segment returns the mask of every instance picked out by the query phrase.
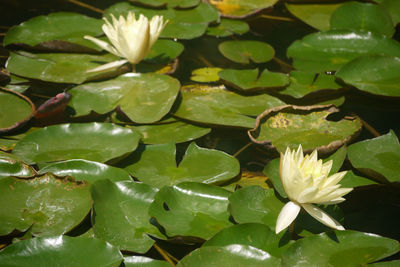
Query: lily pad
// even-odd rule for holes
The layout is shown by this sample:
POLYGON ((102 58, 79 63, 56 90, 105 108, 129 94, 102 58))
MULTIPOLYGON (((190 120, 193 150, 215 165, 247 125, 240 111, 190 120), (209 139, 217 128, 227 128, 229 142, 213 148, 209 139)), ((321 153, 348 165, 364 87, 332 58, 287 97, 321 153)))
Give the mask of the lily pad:
POLYGON ((255 128, 248 131, 249 136, 252 141, 258 144, 262 144, 272 148, 274 147, 280 152, 284 152, 288 146, 291 149, 297 148, 300 143, 305 151, 310 150, 317 149, 321 152, 328 153, 349 142, 357 135, 361 129, 362 125, 359 119, 343 119, 339 121, 330 121, 326 120, 327 116, 338 111, 338 109, 331 105, 323 106, 292 106, 288 105, 267 110, 257 117, 257 122, 255 128))
POLYGON ((289 86, 278 92, 281 94, 289 95, 296 98, 301 98, 309 94, 322 90, 335 90, 343 87, 335 81, 336 77, 333 75, 329 75, 322 73, 317 73, 298 71, 292 71, 289 78, 290 82, 289 86))
POLYGON ((200 0, 132 0, 130 1, 135 3, 135 2, 154 7, 160 7, 165 6, 173 8, 188 8, 193 7, 199 4, 200 0))
POLYGON ((102 20, 89 17, 77 13, 63 12, 59 12, 55 13, 52 13, 46 16, 38 16, 11 28, 10 29, 4 39, 3 43, 5 46, 11 44, 26 44, 30 46, 34 46, 49 41, 62 41, 75 44, 97 50, 99 50, 99 48, 91 42, 83 38, 84 35, 96 36, 103 34, 101 27, 103 23, 102 20))
POLYGON ((343 3, 324 3, 320 4, 316 3, 309 4, 285 3, 287 10, 296 17, 305 23, 318 30, 325 31, 330 29, 330 19, 333 12, 339 7, 343 5, 343 3))
POLYGON ((36 170, 35 169, 21 161, 16 158, 11 154, 0 151, 0 178, 11 176, 26 177, 30 177, 37 174, 36 170))
POLYGON ((151 73, 144 74, 136 73, 129 73, 110 80, 92 83, 88 83, 75 87, 68 92, 72 94, 72 99, 69 105, 75 109, 77 116, 87 115, 92 111, 102 114, 108 113, 118 107, 133 121, 140 123, 151 123, 160 120, 163 116, 167 114, 172 106, 179 91, 180 85, 178 80, 166 75, 151 73))
POLYGON ((261 173, 257 172, 251 172, 246 170, 242 170, 241 172, 240 179, 222 187, 232 192, 239 188, 256 185, 261 187, 265 189, 269 189, 270 187, 268 183, 267 184, 268 177, 267 177, 261 173))
POLYGON ((81 183, 68 179, 58 179, 51 175, 46 175, 30 179, 22 179, 10 177, 0 179, 0 201, 1 205, 0 212, 0 236, 11 233, 15 229, 19 231, 24 231, 31 227, 30 231, 33 235, 40 236, 46 236, 63 234, 69 231, 82 222, 89 212, 91 208, 91 201, 89 189, 89 185, 85 183, 81 183))
POLYGON ((176 58, 181 54, 184 49, 184 47, 181 43, 170 40, 160 39, 156 41, 156 42, 152 47, 148 54, 144 60, 149 62, 156 63, 161 63, 166 64, 176 58))
POLYGON ((273 267, 280 266, 280 259, 270 255, 270 254, 262 250, 246 245, 233 244, 228 246, 212 246, 202 247, 193 251, 182 259, 177 265, 177 267, 190 267, 213 266, 241 266, 264 267, 273 267))
POLYGON ((114 183, 109 180, 101 180, 93 184, 91 188, 92 197, 94 202, 94 212, 92 216, 92 220, 94 224, 93 229, 96 237, 106 241, 122 250, 130 251, 140 253, 146 253, 151 247, 156 242, 147 235, 154 234, 157 236, 162 236, 156 227, 150 223, 150 217, 147 212, 149 207, 153 200, 157 190, 149 185, 137 183, 133 181, 123 181, 114 183))
POLYGON ((356 187, 372 185, 376 184, 378 183, 368 178, 357 175, 351 170, 349 170, 341 181, 339 182, 343 188, 352 188, 356 187))
POLYGON ((168 123, 149 125, 131 127, 143 135, 142 142, 146 144, 166 144, 171 142, 176 143, 180 143, 194 140, 203 136, 211 132, 211 129, 209 128, 202 127, 180 121, 173 121, 175 122, 168 123))
POLYGON ((126 15, 130 10, 136 14, 142 14, 149 18, 158 15, 162 16, 170 21, 161 33, 160 37, 183 39, 192 39, 200 36, 204 34, 210 22, 217 21, 219 17, 218 11, 211 5, 206 3, 202 3, 191 9, 176 10, 171 8, 163 9, 152 9, 130 5, 128 2, 122 2, 114 5, 105 10, 104 16, 108 17, 111 13, 115 16, 126 15))
POLYGON ((140 138, 140 134, 129 129, 109 123, 98 123, 76 123, 55 125, 46 127, 28 134, 18 142, 13 151, 14 154, 20 157, 27 163, 58 161, 72 159, 84 159, 101 162, 104 162, 114 158, 122 156, 127 153, 135 150, 138 144, 140 138))
POLYGON ((331 30, 329 31, 314 33, 306 36, 302 39, 296 41, 290 45, 287 51, 287 56, 293 58, 293 63, 294 67, 300 70, 316 72, 333 71, 339 68, 357 57, 364 55, 374 55, 379 54, 400 57, 400 44, 396 41, 378 33, 344 30, 331 30))
POLYGON ((289 79, 287 75, 282 73, 272 72, 266 69, 259 74, 259 70, 257 69, 244 70, 224 69, 218 73, 219 77, 226 83, 235 87, 242 90, 252 90, 282 87, 289 83, 289 79))
POLYGON ((205 83, 212 82, 216 82, 220 80, 218 73, 223 69, 216 67, 207 67, 203 68, 200 68, 193 71, 192 72, 191 80, 197 82, 207 82, 205 83))
POLYGON ((124 257, 124 266, 127 267, 136 267, 134 266, 143 267, 171 267, 171 264, 165 261, 157 260, 150 258, 142 256, 127 256, 129 257, 124 257))
POLYGON ((388 11, 391 16, 394 25, 397 25, 400 21, 400 2, 396 0, 373 0, 378 3, 382 6, 388 11))
POLYGON ((354 86, 361 90, 374 94, 387 96, 400 97, 400 57, 382 56, 375 55, 377 56, 365 56, 356 58, 345 65, 335 74, 345 82, 354 86))
POLYGON ((92 238, 61 236, 55 236, 53 237, 43 237, 20 241, 11 245, 0 251, 0 262, 5 266, 18 266, 22 267, 39 266, 79 267, 81 266, 92 267, 119 267, 123 259, 122 255, 118 249, 101 240, 92 238))
POLYGON ((395 240, 372 234, 346 230, 344 231, 335 231, 331 233, 323 233, 319 235, 304 238, 297 241, 283 253, 282 260, 282 267, 293 267, 308 266, 306 267, 327 266, 339 267, 344 266, 361 266, 382 259, 399 251, 400 247, 399 243, 395 240), (318 253, 315 252, 318 247, 318 253))
POLYGON ((194 142, 190 144, 181 162, 177 165, 175 157, 176 151, 174 143, 168 143, 170 144, 150 145, 145 146, 144 150, 135 152, 133 156, 132 163, 126 167, 126 170, 139 180, 150 185, 160 188, 166 185, 173 185, 185 181, 208 183, 215 183, 228 180, 236 176, 240 170, 239 162, 233 157, 221 151, 198 147, 194 142))
POLYGON ((33 115, 35 111, 35 107, 31 100, 25 96, 17 92, 4 88, 0 87, 0 133, 8 132, 20 127, 25 123, 30 120, 33 115))
POLYGON ((400 156, 400 144, 395 133, 391 130, 388 134, 372 139, 362 141, 349 146, 348 151, 348 157, 351 163, 355 168, 364 173, 380 180, 386 180, 392 182, 400 181, 400 170, 399 166, 400 156))
POLYGON ((243 18, 249 16, 262 10, 273 6, 278 0, 209 0, 209 3, 213 4, 221 13, 224 17, 237 18, 243 18))
POLYGON ((101 55, 75 54, 70 53, 34 54, 26 52, 12 53, 12 51, 6 65, 8 70, 12 73, 23 77, 58 83, 72 83, 79 84, 91 79, 98 77, 102 77, 100 73, 96 74, 87 72, 88 70, 93 69, 99 66, 117 59, 117 57, 111 54, 101 55))
POLYGON ((227 58, 233 61, 238 63, 249 64, 250 60, 256 63, 262 63, 266 62, 270 60, 274 57, 275 52, 272 46, 264 42, 256 41, 226 41, 219 44, 218 48, 221 53, 227 58))
POLYGON ((216 186, 191 182, 184 182, 172 187, 168 186, 163 187, 156 193, 155 198, 150 206, 149 211, 150 216, 154 217, 157 221, 165 230, 167 235, 171 237, 176 236, 188 236, 201 238, 207 240, 220 230, 233 224, 229 219, 230 215, 227 210, 228 202, 228 198, 231 193, 226 190, 216 186))
POLYGON ((275 196, 273 189, 264 189, 258 186, 249 186, 235 191, 229 198, 229 210, 237 223, 261 223, 267 225, 271 230, 275 230, 276 221, 279 214, 284 205, 285 204, 275 196))
POLYGON ((79 159, 73 159, 71 160, 63 161, 50 164, 39 170, 40 174, 48 173, 52 173, 57 176, 72 176, 75 180, 80 181, 85 181, 89 183, 92 183, 98 180, 107 179, 114 181, 133 180, 128 173, 122 169, 114 167, 104 164, 97 162, 79 159))
POLYGON ((281 197, 286 198, 287 198, 287 194, 284 190, 282 183, 280 179, 280 158, 276 158, 268 162, 263 171, 265 175, 269 178, 273 185, 274 189, 278 192, 281 197))
POLYGON ((348 2, 337 8, 333 14, 332 14, 330 23, 331 29, 341 29, 358 30, 369 31, 379 33, 386 35, 390 37, 394 34, 395 30, 392 19, 387 11, 382 6, 370 3, 348 2))
POLYGON ((20 93, 22 93, 26 91, 30 86, 29 84, 29 80, 10 74, 10 80, 8 84, 5 87, 10 90, 20 93))
POLYGON ((239 20, 227 19, 223 18, 218 25, 214 26, 209 26, 206 33, 211 36, 222 37, 227 37, 236 34, 240 35, 245 33, 249 31, 249 25, 244 21, 239 20))
POLYGON ((223 86, 210 86, 194 85, 181 88, 182 101, 179 106, 174 115, 180 118, 201 123, 208 124, 250 128, 254 126, 256 120, 251 116, 256 116, 267 109, 285 104, 277 98, 264 94, 249 96, 243 96, 228 90, 223 86))

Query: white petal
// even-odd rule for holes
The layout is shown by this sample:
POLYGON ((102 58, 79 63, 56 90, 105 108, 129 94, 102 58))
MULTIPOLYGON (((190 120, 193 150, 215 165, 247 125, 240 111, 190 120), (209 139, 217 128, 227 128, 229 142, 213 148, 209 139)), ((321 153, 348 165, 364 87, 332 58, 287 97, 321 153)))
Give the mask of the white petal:
POLYGON ((295 219, 300 211, 301 207, 297 204, 291 201, 290 201, 283 207, 277 219, 276 228, 275 230, 277 234, 289 226, 295 219))
POLYGON ((115 49, 115 48, 108 43, 99 39, 95 38, 91 36, 85 35, 84 38, 91 41, 103 49, 115 55, 119 56, 118 52, 115 49))
POLYGON ((118 67, 128 62, 127 60, 121 60, 117 61, 114 61, 100 66, 86 71, 87 73, 92 72, 97 72, 111 69, 117 67, 118 67))
POLYGON ((301 204, 302 207, 313 217, 320 222, 327 226, 337 230, 344 230, 344 227, 338 223, 338 222, 323 211, 315 206, 311 204, 301 204))
POLYGON ((343 172, 336 173, 328 177, 324 183, 323 182, 323 187, 328 187, 336 184, 342 180, 345 175, 346 175, 347 171, 343 171, 343 172))
POLYGON ((312 201, 315 197, 318 191, 318 188, 316 187, 307 187, 300 193, 296 200, 297 201, 300 203, 308 203, 312 201))

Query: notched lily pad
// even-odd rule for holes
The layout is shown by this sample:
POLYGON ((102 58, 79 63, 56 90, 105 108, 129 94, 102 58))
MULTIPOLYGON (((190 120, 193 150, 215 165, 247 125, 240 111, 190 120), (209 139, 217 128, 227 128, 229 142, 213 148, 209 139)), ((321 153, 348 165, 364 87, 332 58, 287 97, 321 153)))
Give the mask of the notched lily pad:
POLYGON ((14 130, 22 126, 32 118, 35 112, 35 107, 31 100, 27 97, 17 92, 1 87, 0 88, 0 134, 14 130))
POLYGON ((208 2, 216 7, 220 11, 222 16, 232 18, 243 18, 254 14, 262 10, 273 6, 278 0, 208 0, 208 2))
POLYGON ((256 63, 262 63, 266 62, 270 60, 274 57, 275 52, 272 46, 264 42, 256 41, 226 41, 219 44, 218 48, 221 53, 227 58, 233 61, 238 63, 249 64, 250 60, 256 63))
POLYGON ((359 119, 355 118, 348 118, 336 122, 326 120, 327 116, 338 111, 338 109, 331 105, 322 106, 299 106, 288 105, 284 106, 268 109, 257 117, 257 120, 254 128, 248 131, 248 135, 253 142, 263 145, 269 148, 275 148, 280 152, 284 152, 288 146, 291 149, 297 148, 300 143, 305 151, 316 149, 321 153, 328 153, 333 151, 344 144, 346 144, 356 137, 361 129, 362 125, 359 119))
POLYGON ((174 102, 180 88, 180 84, 178 80, 166 75, 151 73, 144 74, 136 73, 128 73, 114 79, 93 83, 88 83, 75 87, 69 91, 73 96, 70 104, 76 111, 76 116, 86 115, 93 111, 102 114, 108 113, 118 107, 130 119, 135 122, 142 123, 151 123, 159 120, 168 113, 174 102))
POLYGON ((236 34, 240 35, 245 33, 249 31, 249 26, 245 21, 228 19, 222 18, 224 19, 221 19, 219 24, 215 26, 209 26, 206 33, 209 35, 219 37, 227 37, 236 34))
POLYGON ((270 72, 270 71, 266 69, 259 73, 258 69, 243 70, 225 69, 218 73, 219 77, 227 84, 239 89, 248 91, 253 90, 258 90, 272 88, 283 87, 289 83, 289 78, 286 74, 274 72, 270 72))
POLYGON ((64 234, 75 227, 84 219, 91 209, 91 200, 88 184, 68 179, 60 179, 48 174, 30 179, 22 179, 10 177, 0 179, 0 202, 2 206, 0 209, 0 236, 11 233, 15 229, 19 231, 24 231, 31 227, 30 232, 36 236, 64 234))

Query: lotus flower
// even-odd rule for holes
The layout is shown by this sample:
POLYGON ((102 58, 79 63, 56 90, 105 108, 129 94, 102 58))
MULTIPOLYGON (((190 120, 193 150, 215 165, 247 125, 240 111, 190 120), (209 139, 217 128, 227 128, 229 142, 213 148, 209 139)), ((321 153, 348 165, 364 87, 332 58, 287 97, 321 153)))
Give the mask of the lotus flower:
POLYGON ((124 59, 108 63, 99 67, 89 70, 88 72, 100 71, 120 66, 128 62, 132 64, 133 66, 140 62, 148 53, 158 38, 161 32, 169 21, 163 21, 163 16, 153 16, 149 23, 148 18, 141 14, 137 20, 134 13, 129 12, 126 19, 121 15, 118 20, 111 14, 112 24, 104 17, 105 23, 101 28, 108 38, 111 44, 91 36, 84 36, 84 38, 90 40, 103 49, 111 53, 124 59))
POLYGON ((339 203, 345 200, 343 196, 350 192, 354 188, 340 188, 341 185, 337 183, 345 176, 346 171, 338 173, 328 176, 332 166, 332 160, 325 163, 317 159, 317 150, 314 150, 311 155, 303 156, 303 151, 301 145, 296 150, 291 151, 288 147, 284 155, 281 152, 280 169, 280 176, 283 187, 290 200, 282 209, 278 217, 276 225, 276 233, 280 232, 289 226, 295 219, 299 213, 302 206, 313 218, 332 228, 339 230, 344 230, 343 226, 323 211, 311 203, 320 204, 334 204, 339 203))

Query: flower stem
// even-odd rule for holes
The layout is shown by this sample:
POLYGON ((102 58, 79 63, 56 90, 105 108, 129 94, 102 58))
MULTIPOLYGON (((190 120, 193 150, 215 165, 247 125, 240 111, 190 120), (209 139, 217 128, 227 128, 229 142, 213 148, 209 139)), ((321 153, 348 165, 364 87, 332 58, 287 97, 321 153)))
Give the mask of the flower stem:
POLYGON ((168 253, 161 248, 155 243, 153 244, 155 245, 153 245, 155 249, 159 252, 162 257, 173 266, 175 266, 175 263, 174 262, 169 255, 169 253, 168 253))

